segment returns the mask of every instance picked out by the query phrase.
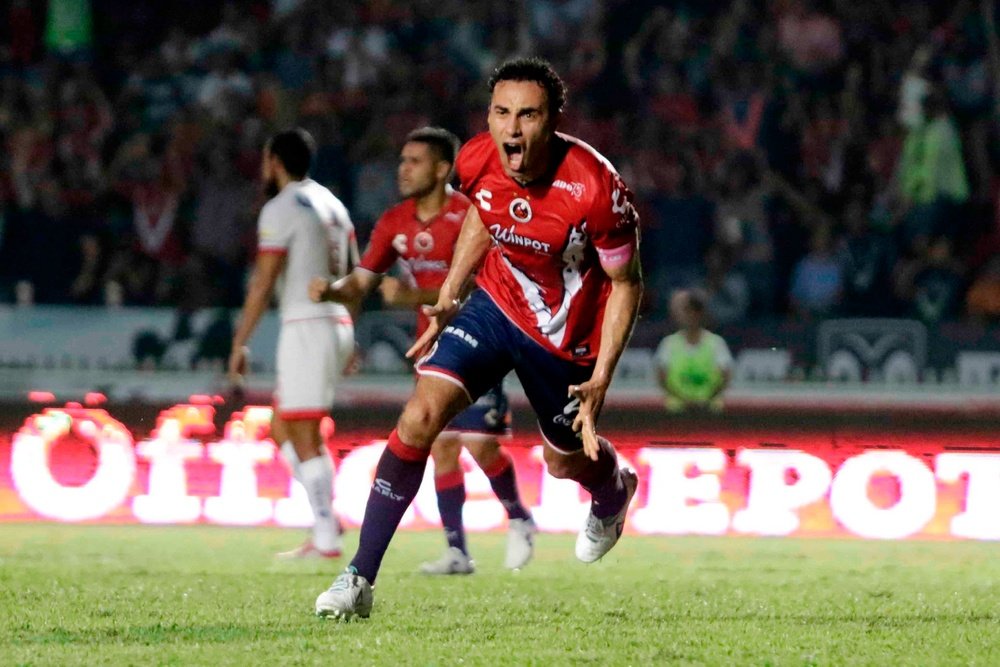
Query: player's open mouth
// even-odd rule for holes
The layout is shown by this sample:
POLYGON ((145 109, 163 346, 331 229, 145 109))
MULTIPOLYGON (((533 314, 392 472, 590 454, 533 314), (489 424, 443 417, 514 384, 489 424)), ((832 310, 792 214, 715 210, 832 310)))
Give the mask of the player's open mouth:
POLYGON ((523 147, 521 144, 509 143, 504 143, 503 147, 508 159, 508 165, 512 170, 517 171, 521 168, 523 157, 523 147))

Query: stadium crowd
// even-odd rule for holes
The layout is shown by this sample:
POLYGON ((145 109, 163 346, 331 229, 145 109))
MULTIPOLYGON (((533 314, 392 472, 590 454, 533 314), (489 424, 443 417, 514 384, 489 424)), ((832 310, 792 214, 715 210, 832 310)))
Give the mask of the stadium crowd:
POLYGON ((253 251, 255 217, 263 198, 255 184, 261 143, 273 130, 297 124, 309 129, 320 146, 313 176, 342 196, 356 222, 362 244, 379 214, 396 200, 395 167, 402 138, 413 128, 433 122, 468 138, 485 127, 486 72, 510 53, 537 54, 550 59, 571 86, 565 127, 611 158, 635 192, 643 220, 647 317, 665 317, 670 290, 690 285, 705 289, 710 322, 723 325, 757 317, 908 316, 931 322, 959 318, 1000 318, 1000 58, 994 1, 708 0, 538 0, 498 3, 451 0, 180 0, 138 3, 125 0, 1 0, 0 16, 0 302, 167 305, 193 310, 210 305, 238 306, 253 251))

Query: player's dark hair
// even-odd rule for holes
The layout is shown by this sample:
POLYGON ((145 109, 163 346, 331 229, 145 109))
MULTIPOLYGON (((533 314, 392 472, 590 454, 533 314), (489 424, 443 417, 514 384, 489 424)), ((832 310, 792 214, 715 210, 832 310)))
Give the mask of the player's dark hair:
POLYGON ((544 88, 547 94, 550 114, 554 115, 562 112, 566 102, 567 90, 566 86, 551 64, 545 60, 537 57, 531 57, 508 60, 495 69, 489 81, 489 89, 491 94, 498 82, 505 81, 527 81, 536 82, 544 88))
POLYGON ((268 142, 266 147, 270 154, 275 156, 279 159, 291 178, 298 180, 306 177, 309 172, 315 152, 315 143, 311 135, 305 130, 300 127, 276 133, 268 142))
POLYGON ((406 138, 406 143, 413 142, 423 143, 429 146, 438 159, 454 165, 460 145, 460 141, 456 135, 446 129, 439 127, 423 127, 411 131, 406 138))

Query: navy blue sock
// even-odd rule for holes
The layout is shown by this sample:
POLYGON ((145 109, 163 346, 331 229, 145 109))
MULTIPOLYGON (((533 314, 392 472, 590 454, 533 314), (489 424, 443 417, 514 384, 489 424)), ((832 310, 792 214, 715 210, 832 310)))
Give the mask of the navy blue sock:
POLYGON ((517 487, 515 470, 510 455, 501 448, 496 461, 483 470, 488 479, 495 494, 507 512, 509 519, 530 519, 530 514, 521 501, 517 487))
POLYGON ((610 443, 604 437, 598 437, 601 447, 597 461, 592 461, 586 470, 575 480, 592 495, 592 511, 595 516, 602 519, 615 515, 621 508, 627 497, 626 490, 619 470, 616 453, 610 443))
POLYGON ((435 484, 437 495, 437 500, 442 524, 449 547, 455 547, 468 556, 466 544, 462 513, 466 497, 466 492, 464 484, 464 473, 460 470, 453 473, 448 473, 435 477, 435 484))
POLYGON ((350 563, 360 575, 365 577, 370 583, 374 582, 387 548, 406 510, 415 496, 422 481, 429 451, 409 446, 402 442, 394 430, 389 437, 388 444, 379 461, 360 532, 358 551, 350 563))

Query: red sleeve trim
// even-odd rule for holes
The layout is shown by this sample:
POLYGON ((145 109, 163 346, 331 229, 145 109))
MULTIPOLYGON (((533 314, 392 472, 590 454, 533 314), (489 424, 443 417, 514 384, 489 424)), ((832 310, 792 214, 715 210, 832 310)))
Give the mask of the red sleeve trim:
POLYGON ((288 248, 265 247, 261 247, 257 249, 259 255, 266 255, 270 254, 277 255, 287 255, 288 251, 288 248))

